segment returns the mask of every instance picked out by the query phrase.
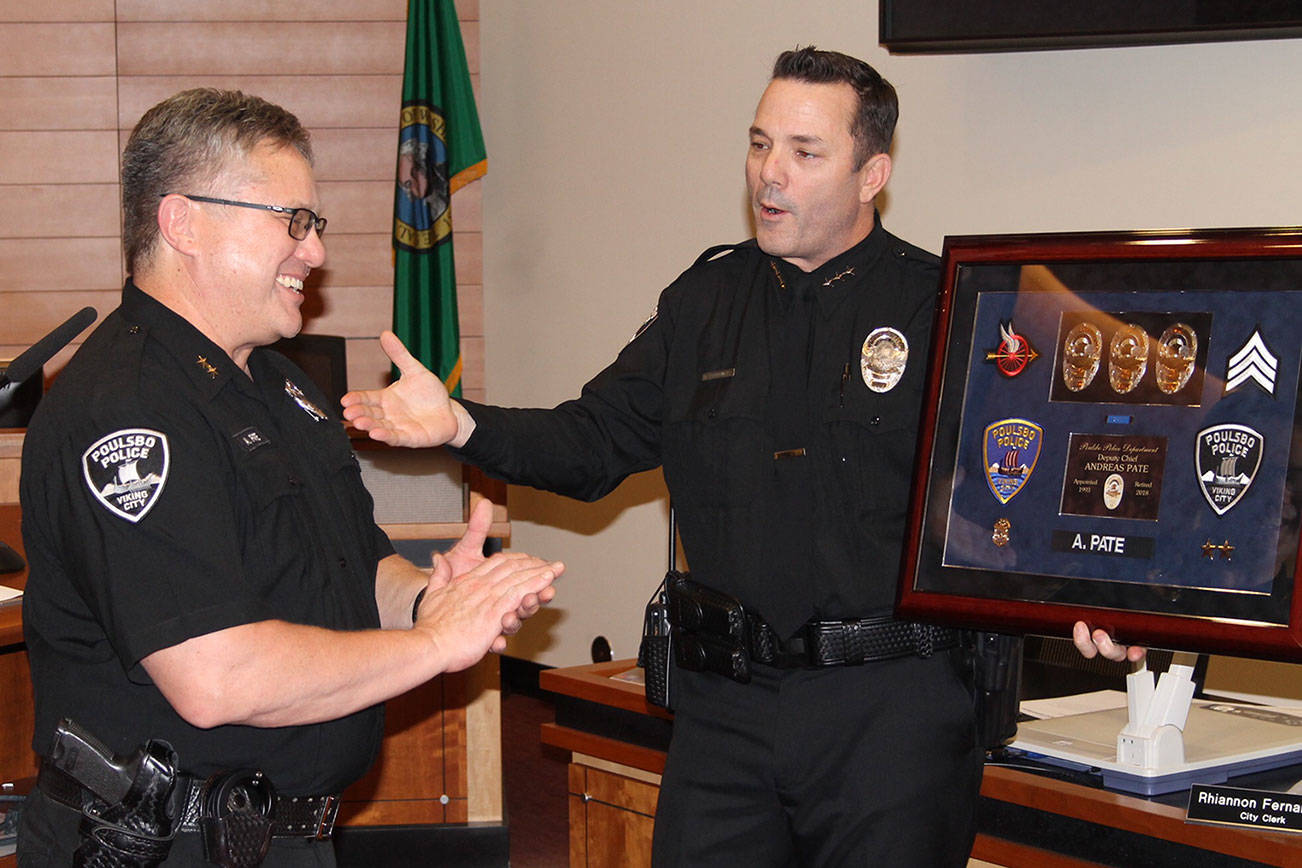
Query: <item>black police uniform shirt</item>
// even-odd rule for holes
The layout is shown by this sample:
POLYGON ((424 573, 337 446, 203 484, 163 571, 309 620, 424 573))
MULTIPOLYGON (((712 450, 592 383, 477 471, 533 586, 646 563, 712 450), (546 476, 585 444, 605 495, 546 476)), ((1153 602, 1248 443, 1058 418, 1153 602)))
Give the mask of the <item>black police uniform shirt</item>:
POLYGON ((251 381, 224 352, 179 316, 128 282, 120 305, 87 340, 40 404, 25 438, 21 483, 24 540, 31 568, 24 598, 24 629, 35 688, 35 751, 47 755, 57 720, 69 716, 121 754, 154 737, 176 748, 183 771, 202 776, 221 770, 261 767, 282 794, 336 793, 366 772, 382 737, 382 707, 376 706, 326 723, 272 728, 226 725, 202 731, 179 718, 139 663, 152 652, 225 628, 274 618, 337 630, 379 627, 374 581, 378 561, 394 551, 372 519, 373 505, 337 416, 307 377, 280 354, 258 348, 249 358, 251 381))
POLYGON ((550 410, 505 409, 464 402, 478 426, 458 455, 497 476, 583 499, 598 499, 631 473, 663 465, 693 578, 739 598, 788 638, 808 619, 866 618, 890 613, 895 599, 938 277, 937 257, 897 239, 878 223, 866 239, 808 274, 761 251, 754 241, 709 251, 661 294, 656 314, 610 365, 584 387, 580 397, 550 410), (871 389, 860 362, 866 337, 876 332, 907 340, 907 358, 898 383, 875 379, 871 389))

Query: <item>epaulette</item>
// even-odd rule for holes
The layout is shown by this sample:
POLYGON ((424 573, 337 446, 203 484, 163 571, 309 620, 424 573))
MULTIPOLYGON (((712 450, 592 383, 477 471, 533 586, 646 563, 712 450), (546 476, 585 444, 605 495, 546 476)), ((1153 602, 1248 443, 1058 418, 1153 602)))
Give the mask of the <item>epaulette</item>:
POLYGON ((739 243, 716 245, 704 251, 693 264, 693 268, 715 259, 726 252, 730 253, 747 245, 753 243, 753 239, 739 243))
POLYGON ((938 256, 912 244, 897 238, 892 238, 891 253, 894 257, 911 260, 934 266, 939 264, 940 260, 938 256))

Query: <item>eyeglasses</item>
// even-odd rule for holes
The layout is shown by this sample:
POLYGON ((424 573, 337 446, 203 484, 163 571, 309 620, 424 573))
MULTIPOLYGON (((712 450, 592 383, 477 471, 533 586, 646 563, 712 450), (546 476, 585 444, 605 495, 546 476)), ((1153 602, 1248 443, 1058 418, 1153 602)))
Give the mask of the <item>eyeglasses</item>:
MULTIPOLYGON (((318 236, 323 235, 327 224, 327 219, 319 216, 309 209, 254 203, 188 194, 177 194, 194 201, 264 210, 289 216, 288 232, 291 237, 300 241, 306 240, 311 229, 315 228, 318 236)), ((161 197, 173 194, 161 194, 161 197)))

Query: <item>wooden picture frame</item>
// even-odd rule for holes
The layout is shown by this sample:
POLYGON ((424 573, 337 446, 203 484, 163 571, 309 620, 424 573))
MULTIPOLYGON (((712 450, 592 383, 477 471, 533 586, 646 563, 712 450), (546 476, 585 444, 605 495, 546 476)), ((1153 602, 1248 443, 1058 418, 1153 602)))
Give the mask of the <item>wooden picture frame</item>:
POLYGON ((1302 608, 1296 588, 1302 484, 1301 376, 1302 314, 1302 228, 947 237, 898 605, 901 616, 1011 632, 1064 633, 1077 619, 1110 630, 1121 642, 1302 661, 1302 608))

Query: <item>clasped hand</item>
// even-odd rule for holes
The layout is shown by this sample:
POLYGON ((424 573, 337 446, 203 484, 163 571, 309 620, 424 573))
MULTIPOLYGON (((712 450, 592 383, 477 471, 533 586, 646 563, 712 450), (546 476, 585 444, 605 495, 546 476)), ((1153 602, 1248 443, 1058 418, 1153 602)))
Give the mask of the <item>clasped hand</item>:
POLYGON ((525 621, 555 597, 554 582, 564 571, 564 565, 557 561, 548 561, 522 553, 500 553, 485 558, 483 548, 492 521, 492 503, 481 498, 472 509, 466 533, 447 553, 435 553, 425 595, 421 602, 413 628, 425 630, 449 657, 445 667, 451 672, 471 666, 487 652, 501 653, 506 647, 506 637, 517 632, 525 621))

